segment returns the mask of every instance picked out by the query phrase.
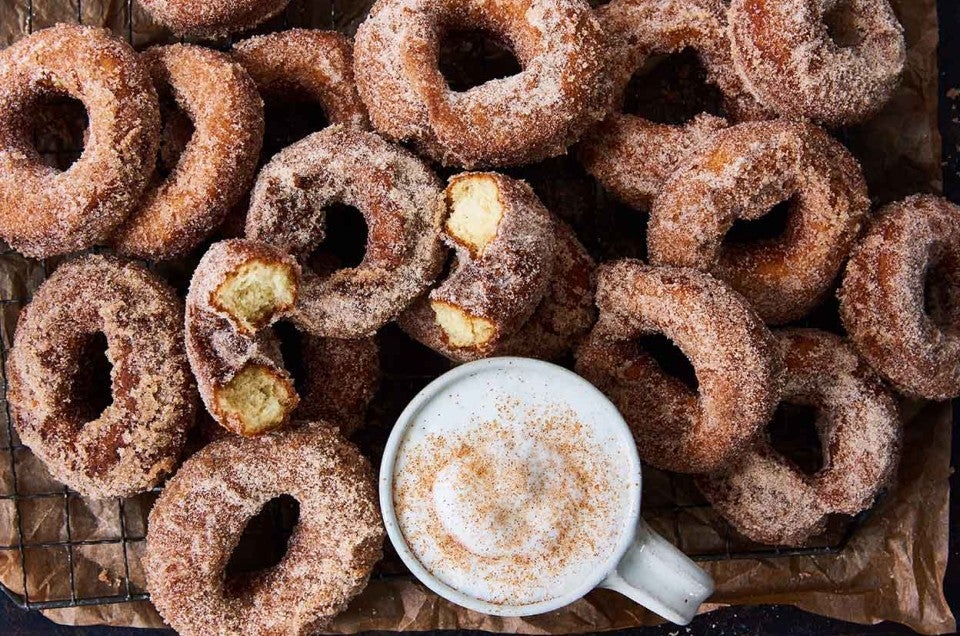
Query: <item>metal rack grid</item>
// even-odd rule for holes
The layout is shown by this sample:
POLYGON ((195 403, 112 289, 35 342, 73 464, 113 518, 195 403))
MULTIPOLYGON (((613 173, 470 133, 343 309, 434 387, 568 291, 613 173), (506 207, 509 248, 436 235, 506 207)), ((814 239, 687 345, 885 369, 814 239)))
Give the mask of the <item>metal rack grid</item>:
MULTIPOLYGON (((19 559, 21 572, 20 591, 0 585, 4 592, 23 609, 51 609, 148 600, 149 594, 132 580, 134 554, 143 546, 145 529, 142 517, 135 525, 127 518, 131 500, 116 500, 117 532, 102 538, 80 538, 74 527, 76 515, 71 504, 80 497, 63 486, 33 492, 17 479, 18 467, 30 458, 29 450, 18 441, 5 397, 6 383, 3 379, 3 406, 6 440, 0 447, 9 468, 11 491, 0 495, 0 505, 13 504, 15 524, 13 541, 0 541, 0 557, 12 553, 19 559), (116 592, 87 594, 84 590, 86 580, 77 575, 78 552, 85 547, 116 546, 122 551, 122 572, 114 573, 119 583, 116 592), (63 551, 67 581, 66 589, 56 593, 31 593, 30 555, 33 550, 63 551), (37 540, 24 538, 24 512, 37 501, 51 504, 46 510, 62 509, 62 538, 37 540)), ((714 515, 703 500, 690 495, 689 480, 647 468, 644 482, 661 482, 663 486, 652 496, 645 491, 644 513, 650 522, 681 548, 698 561, 836 554, 842 551, 870 511, 837 525, 810 545, 800 548, 761 546, 744 541, 714 515), (706 543, 691 538, 691 527, 714 533, 706 543)), ((408 399, 444 369, 437 358, 427 362, 428 372, 389 368, 391 360, 410 361, 406 355, 386 355, 382 394, 372 408, 373 424, 362 431, 360 443, 375 458, 396 415, 408 399)), ((343 10, 350 0, 295 0, 287 12, 273 27, 284 27, 292 24, 324 28, 342 27, 343 10), (330 7, 325 19, 302 24, 297 19, 298 11, 311 2, 330 7)), ((30 293, 0 299, 2 338, 0 342, 0 360, 5 365, 13 323, 11 311, 17 311, 30 301, 30 293)), ((76 22, 83 22, 83 0, 26 0, 26 31, 31 34, 35 25, 35 6, 45 2, 75 5, 76 22)), ((135 43, 134 0, 113 1, 125 12, 123 24, 113 29, 135 43)), ((289 534, 296 519, 287 514, 275 514, 261 531, 271 534, 289 534)), ((407 576, 398 561, 389 554, 375 577, 407 576)), ((80 149, 60 147, 46 150, 52 161, 77 158, 80 149)), ((42 261, 34 285, 48 274, 48 263, 42 261)), ((388 329, 381 340, 385 347, 399 336, 388 329)), ((0 258, 22 258, 10 250, 0 251, 0 258)), ((136 509, 143 518, 147 507, 138 500, 136 509)), ((604 196, 593 187, 597 201, 604 196)), ((160 487, 147 494, 155 496, 160 487)))

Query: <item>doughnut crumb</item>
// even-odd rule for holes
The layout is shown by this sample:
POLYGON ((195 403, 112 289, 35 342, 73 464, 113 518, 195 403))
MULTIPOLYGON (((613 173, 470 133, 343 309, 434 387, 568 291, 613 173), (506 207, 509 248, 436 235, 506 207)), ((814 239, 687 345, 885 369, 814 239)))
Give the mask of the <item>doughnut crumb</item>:
POLYGON ((258 435, 280 427, 296 407, 299 400, 290 377, 281 376, 263 365, 251 364, 242 369, 234 378, 216 392, 216 404, 225 419, 232 421, 231 428, 244 436, 258 435))
POLYGON ((267 325, 275 314, 291 309, 295 304, 299 288, 296 273, 288 263, 255 259, 245 263, 228 275, 216 289, 211 300, 215 307, 227 313, 238 322, 242 329, 248 332, 253 332, 267 325))
POLYGON ((472 315, 460 307, 443 301, 432 301, 431 306, 435 314, 437 324, 443 332, 448 343, 452 346, 461 348, 474 347, 481 347, 494 338, 497 330, 494 323, 484 318, 472 315))
POLYGON ((479 173, 452 182, 447 191, 447 202, 449 213, 445 226, 446 232, 450 237, 466 246, 474 256, 482 255, 488 244, 495 238, 501 221, 504 215, 504 209, 499 198, 499 190, 495 180, 486 174, 479 173))

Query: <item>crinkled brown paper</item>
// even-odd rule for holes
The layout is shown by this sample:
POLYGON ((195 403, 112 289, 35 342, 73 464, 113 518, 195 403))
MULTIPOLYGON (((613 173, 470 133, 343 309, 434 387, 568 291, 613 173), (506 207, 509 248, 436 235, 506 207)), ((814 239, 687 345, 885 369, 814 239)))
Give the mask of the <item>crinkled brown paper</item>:
MULTIPOLYGON (((703 611, 730 604, 792 604, 812 612, 862 623, 896 620, 924 633, 952 632, 956 625, 941 591, 948 553, 948 515, 951 412, 948 404, 908 405, 905 449, 898 483, 839 555, 720 561, 704 564, 717 581, 717 592, 703 611)), ((880 116, 847 137, 865 167, 875 201, 882 202, 916 191, 940 191, 940 143, 937 131, 937 27, 934 0, 898 0, 894 3, 906 30, 909 54, 903 87, 880 116)), ((567 633, 631 627, 658 622, 656 617, 614 592, 597 591, 567 608, 542 616, 523 619, 503 619, 481 615, 450 605, 407 577, 376 579, 333 625, 335 631, 452 629, 464 628, 531 633, 567 633)), ((62 21, 104 25, 133 40, 138 47, 170 38, 152 24, 135 1, 131 21, 126 0, 34 0, 33 21, 28 20, 28 0, 0 3, 0 45, 8 44, 34 30, 62 21)), ((117 594, 123 590, 123 555, 118 545, 94 545, 75 548, 74 571, 81 596, 117 594)), ((268 26, 275 28, 287 23, 353 31, 365 13, 367 2, 294 1, 285 17, 268 26)), ((104 624, 143 627, 163 625, 149 602, 47 611, 49 618, 65 624, 104 624)), ((26 550, 27 586, 32 598, 63 598, 70 593, 64 549, 26 550)), ((118 537, 120 524, 117 502, 97 503, 71 497, 71 539, 80 540, 118 537)), ((21 500, 21 521, 26 542, 67 539, 61 500, 21 500)), ((23 298, 42 281, 43 272, 37 263, 9 254, 0 257, 0 293, 3 298, 23 298)), ((675 525, 650 520, 676 543, 680 528, 686 550, 694 552, 716 524, 690 514, 675 525)), ((21 492, 42 492, 58 488, 29 452, 22 451, 17 466, 21 492)), ((23 591, 21 561, 17 550, 0 551, 0 579, 9 589, 23 591)), ((129 534, 142 533, 150 496, 127 501, 125 523, 129 534)), ((12 501, 0 501, 0 543, 15 543, 16 516, 12 501)), ((0 320, 3 340, 9 345, 19 305, 4 305, 0 320)), ((143 577, 138 558, 143 543, 130 544, 131 584, 142 590, 143 577)), ((645 503, 656 497, 658 477, 648 470, 645 503)), ((7 464, 0 468, 0 487, 9 493, 12 478, 7 464)))

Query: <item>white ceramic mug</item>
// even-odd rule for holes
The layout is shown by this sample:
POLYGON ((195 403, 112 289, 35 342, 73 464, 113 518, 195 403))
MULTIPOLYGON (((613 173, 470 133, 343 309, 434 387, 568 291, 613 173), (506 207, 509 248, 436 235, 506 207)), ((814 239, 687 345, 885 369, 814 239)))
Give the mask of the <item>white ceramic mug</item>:
POLYGON ((650 528, 640 516, 641 484, 641 464, 631 432, 616 408, 604 395, 584 379, 557 365, 527 358, 501 357, 480 360, 457 367, 432 382, 415 397, 400 416, 387 442, 380 470, 379 489, 381 507, 387 532, 400 557, 415 576, 435 593, 461 606, 487 614, 501 616, 528 616, 552 611, 571 603, 597 587, 615 590, 674 623, 687 625, 696 614, 701 604, 714 590, 712 579, 690 559, 650 528), (426 569, 408 544, 398 524, 393 495, 395 467, 401 443, 412 425, 432 410, 442 412, 444 417, 466 417, 471 411, 471 400, 482 400, 497 383, 506 391, 524 377, 535 378, 537 383, 552 388, 542 398, 562 402, 578 415, 609 429, 604 433, 612 433, 630 464, 629 473, 635 475, 628 498, 629 504, 622 513, 623 531, 616 546, 578 586, 562 596, 522 606, 496 604, 472 597, 448 585, 426 569))

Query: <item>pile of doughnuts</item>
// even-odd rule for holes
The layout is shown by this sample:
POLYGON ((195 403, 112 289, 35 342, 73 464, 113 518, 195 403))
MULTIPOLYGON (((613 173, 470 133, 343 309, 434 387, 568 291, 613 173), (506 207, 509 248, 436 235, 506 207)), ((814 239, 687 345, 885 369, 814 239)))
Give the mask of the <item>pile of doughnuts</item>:
MULTIPOLYGON (((874 210, 857 158, 825 129, 863 121, 880 110, 896 89, 906 56, 902 30, 887 1, 615 0, 592 11, 586 0, 377 0, 353 41, 340 34, 301 29, 254 35, 222 50, 189 43, 135 50, 106 30, 62 24, 33 34, 0 52, 0 238, 29 258, 82 253, 58 265, 23 310, 6 364, 7 398, 18 435, 64 484, 88 497, 128 496, 167 483, 150 515, 146 562, 152 601, 180 633, 302 633, 322 627, 365 587, 384 542, 370 461, 346 438, 363 424, 379 383, 378 334, 386 327, 455 363, 498 355, 523 355, 571 364, 613 400, 633 430, 641 458, 662 470, 693 474, 707 501, 743 536, 762 543, 801 545, 822 529, 829 514, 854 515, 868 507, 896 473, 902 431, 897 394, 934 401, 960 396, 960 208, 932 194, 914 195, 874 210), (627 258, 596 264, 562 202, 501 171, 570 153, 612 196, 647 215, 646 262, 627 258), (629 111, 626 95, 654 58, 692 48, 722 98, 722 111, 666 125, 629 111), (227 564, 249 520, 280 494, 300 502, 300 520, 281 563, 246 577, 227 575, 227 564), (438 64, 440 47, 451 32, 482 30, 514 53, 521 72, 460 91, 451 89, 438 64), (35 113, 52 96, 82 101, 90 123, 81 158, 62 172, 45 164, 32 139, 35 113), (814 407, 824 462, 811 474, 775 448, 768 429, 782 403, 814 407), (271 102, 297 96, 322 112, 330 124, 272 153, 263 151, 271 102), (341 263, 328 219, 358 209, 368 230, 360 263, 341 263), (106 336, 112 402, 99 413, 86 404, 99 334, 106 336), (673 342, 693 366, 693 381, 658 360, 648 339, 660 335, 673 342), (193 269, 185 299, 148 264, 173 259, 193 269), (200 420, 221 426, 213 441, 181 463, 187 433, 200 420), (835 294, 840 300, 835 332, 809 328, 805 320, 835 294), (784 207, 785 220, 774 236, 749 236, 749 229, 784 207)), ((178 35, 207 40, 249 30, 283 10, 287 2, 144 0, 152 17, 178 35)))

